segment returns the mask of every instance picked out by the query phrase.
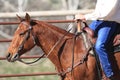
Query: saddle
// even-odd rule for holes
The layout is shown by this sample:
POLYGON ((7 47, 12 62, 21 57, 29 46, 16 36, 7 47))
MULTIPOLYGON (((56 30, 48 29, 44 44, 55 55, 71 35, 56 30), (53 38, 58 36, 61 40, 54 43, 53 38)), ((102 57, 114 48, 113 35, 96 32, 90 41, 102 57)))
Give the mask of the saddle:
MULTIPOLYGON (((120 51, 120 25, 115 33, 114 37, 112 38, 114 38, 113 41, 114 52, 116 52, 120 51)), ((95 44, 96 42, 97 37, 96 36, 94 33, 94 31, 88 27, 84 27, 83 30, 85 32, 86 32, 92 44, 95 44)))

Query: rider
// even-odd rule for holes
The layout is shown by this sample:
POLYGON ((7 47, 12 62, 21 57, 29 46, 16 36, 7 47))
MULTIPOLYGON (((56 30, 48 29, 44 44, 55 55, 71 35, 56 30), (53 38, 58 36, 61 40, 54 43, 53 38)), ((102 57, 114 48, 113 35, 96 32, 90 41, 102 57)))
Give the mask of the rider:
POLYGON ((94 12, 89 14, 84 15, 80 14, 76 14, 75 17, 76 20, 80 19, 83 20, 92 20, 94 21, 90 24, 90 28, 96 33, 98 38, 97 39, 95 46, 95 49, 99 58, 101 64, 105 74, 110 80, 113 80, 114 76, 114 73, 112 69, 112 65, 111 64, 108 56, 109 54, 107 47, 108 44, 110 39, 112 38, 113 34, 115 31, 118 23, 120 23, 120 0, 97 0, 96 6, 94 12))

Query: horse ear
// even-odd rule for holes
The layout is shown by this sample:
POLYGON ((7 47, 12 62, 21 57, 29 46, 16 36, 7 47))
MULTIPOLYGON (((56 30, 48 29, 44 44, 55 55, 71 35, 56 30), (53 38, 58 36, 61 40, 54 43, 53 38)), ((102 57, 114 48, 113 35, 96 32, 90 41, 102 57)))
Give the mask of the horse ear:
POLYGON ((26 13, 25 20, 28 22, 30 22, 30 17, 28 13, 26 13))
POLYGON ((16 14, 17 18, 21 23, 22 19, 19 15, 18 17, 18 14, 16 14))

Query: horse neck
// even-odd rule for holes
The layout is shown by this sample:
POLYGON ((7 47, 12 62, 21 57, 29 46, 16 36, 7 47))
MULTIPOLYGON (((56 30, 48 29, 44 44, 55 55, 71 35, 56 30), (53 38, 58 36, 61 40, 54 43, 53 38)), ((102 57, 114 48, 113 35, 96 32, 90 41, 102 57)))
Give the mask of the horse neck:
POLYGON ((50 52, 50 55, 48 57, 53 63, 57 64, 58 62, 57 63, 58 57, 58 52, 59 46, 64 42, 64 38, 61 42, 60 41, 58 45, 56 45, 56 46, 51 52, 51 50, 59 40, 65 33, 66 31, 57 27, 44 22, 39 22, 36 28, 37 32, 36 30, 37 37, 39 41, 39 45, 47 56, 50 52))

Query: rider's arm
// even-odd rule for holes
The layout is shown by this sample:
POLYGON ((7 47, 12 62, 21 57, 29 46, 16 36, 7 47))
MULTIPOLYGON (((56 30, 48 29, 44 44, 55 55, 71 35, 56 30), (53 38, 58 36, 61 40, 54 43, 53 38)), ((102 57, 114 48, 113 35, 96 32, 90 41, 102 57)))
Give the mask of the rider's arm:
POLYGON ((97 0, 97 5, 96 3, 95 11, 94 12, 90 14, 86 14, 85 17, 86 20, 98 20, 96 19, 101 20, 109 20, 110 16, 111 18, 113 13, 114 15, 114 12, 118 9, 117 4, 118 3, 120 2, 119 0, 97 0))

